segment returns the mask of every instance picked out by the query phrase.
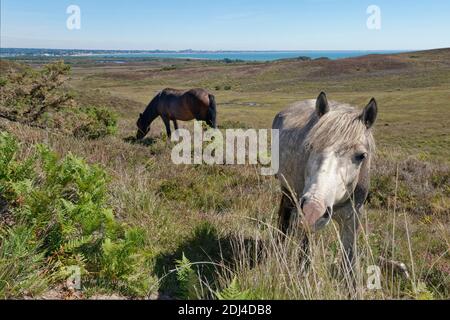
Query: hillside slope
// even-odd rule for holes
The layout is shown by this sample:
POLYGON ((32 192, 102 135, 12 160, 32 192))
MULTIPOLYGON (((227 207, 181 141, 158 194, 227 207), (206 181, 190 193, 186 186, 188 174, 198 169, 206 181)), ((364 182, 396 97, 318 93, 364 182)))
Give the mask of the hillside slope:
MULTIPOLYGON (((87 140, 0 120, 0 127, 19 139, 23 154, 29 154, 36 143, 45 143, 61 157, 71 153, 104 168, 111 179, 108 185, 108 204, 122 223, 145 230, 145 249, 142 253, 151 260, 152 277, 159 279, 145 298, 182 297, 196 285, 202 287, 197 296, 217 298, 215 293, 229 287, 234 278, 237 290, 251 298, 284 299, 349 299, 346 282, 333 277, 333 261, 341 256, 333 225, 313 238, 313 268, 305 276, 298 262, 298 238, 293 237, 291 244, 281 248, 274 240, 274 227, 280 196, 278 182, 272 177, 261 177, 253 166, 177 166, 170 161, 171 149, 159 120, 152 127, 149 138, 138 144, 133 139, 137 117, 154 94, 165 87, 205 87, 215 94, 219 109, 219 125, 221 129, 237 127, 268 128, 277 112, 294 101, 315 98, 320 91, 325 90, 331 99, 351 103, 362 108, 372 96, 377 98, 381 115, 374 130, 379 152, 374 167, 369 208, 359 240, 358 290, 351 293, 350 298, 372 299, 406 298, 425 299, 450 297, 450 257, 448 252, 450 231, 450 129, 447 122, 450 117, 450 49, 392 55, 377 55, 334 61, 280 61, 269 63, 227 63, 210 61, 159 60, 131 61, 119 65, 89 58, 67 59, 73 68, 69 85, 78 100, 86 104, 98 105, 113 109, 120 115, 117 135, 96 140, 87 140), (366 267, 378 263, 380 256, 405 263, 412 274, 410 280, 383 267, 382 290, 374 291, 366 288, 366 267), (175 271, 183 254, 193 263, 192 270, 201 277, 203 285, 181 281, 175 271)), ((107 286, 89 284, 79 296, 88 297, 123 292, 107 286)), ((47 291, 29 289, 29 296, 40 297, 53 287, 58 289, 57 297, 72 297, 70 292, 59 290, 61 283, 50 283, 47 291)), ((182 123, 183 127, 192 130, 192 123, 182 123)), ((28 61, 38 67, 43 61, 28 61)), ((0 222, 3 231, 9 228, 0 222)), ((1 61, 2 68, 10 62, 1 61)))

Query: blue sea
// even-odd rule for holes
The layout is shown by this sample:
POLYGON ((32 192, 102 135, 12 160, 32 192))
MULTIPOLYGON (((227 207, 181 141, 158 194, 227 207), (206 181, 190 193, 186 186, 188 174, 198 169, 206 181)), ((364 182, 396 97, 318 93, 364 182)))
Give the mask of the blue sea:
POLYGON ((124 54, 120 53, 110 54, 100 54, 94 56, 122 58, 147 58, 151 57, 158 58, 198 59, 215 60, 222 60, 227 59, 249 61, 272 61, 282 59, 295 58, 304 56, 312 59, 323 58, 328 58, 333 60, 347 58, 362 56, 370 54, 388 54, 399 53, 403 51, 247 51, 231 51, 229 52, 199 52, 187 53, 179 52, 157 53, 128 53, 124 54))
POLYGON ((232 60, 253 61, 271 61, 290 58, 307 57, 312 59, 323 58, 333 59, 331 60, 361 56, 371 54, 384 54, 399 53, 402 51, 385 51, 381 50, 361 51, 352 50, 336 51, 315 51, 311 50, 295 51, 193 51, 189 50, 179 51, 136 51, 129 50, 125 51, 103 50, 54 49, 0 48, 0 57, 15 57, 24 56, 47 57, 98 57, 118 59, 135 58, 160 58, 193 59, 220 60, 228 59, 232 60))

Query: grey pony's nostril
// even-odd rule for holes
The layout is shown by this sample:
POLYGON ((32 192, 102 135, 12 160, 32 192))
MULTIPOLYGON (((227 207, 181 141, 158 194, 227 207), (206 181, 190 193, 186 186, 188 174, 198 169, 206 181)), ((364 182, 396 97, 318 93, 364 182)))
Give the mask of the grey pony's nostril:
POLYGON ((307 199, 304 197, 301 199, 300 207, 302 211, 303 209, 307 199))

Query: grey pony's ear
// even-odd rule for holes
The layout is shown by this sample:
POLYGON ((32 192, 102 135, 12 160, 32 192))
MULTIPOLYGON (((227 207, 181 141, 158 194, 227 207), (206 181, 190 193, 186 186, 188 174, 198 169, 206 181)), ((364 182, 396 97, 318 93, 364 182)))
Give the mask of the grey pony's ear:
POLYGON ((364 109, 361 115, 361 120, 365 125, 369 130, 375 123, 377 118, 378 108, 375 98, 372 98, 369 103, 364 109))
POLYGON ((321 92, 317 99, 316 104, 316 112, 319 117, 321 117, 330 111, 330 109, 327 98, 326 94, 323 92, 321 92))

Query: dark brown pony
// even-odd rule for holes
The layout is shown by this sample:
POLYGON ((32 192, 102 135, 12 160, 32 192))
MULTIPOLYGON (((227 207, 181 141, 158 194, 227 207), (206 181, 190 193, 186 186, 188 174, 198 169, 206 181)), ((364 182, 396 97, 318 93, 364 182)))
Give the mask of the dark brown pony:
POLYGON ((196 120, 201 121, 205 121, 211 128, 216 128, 216 118, 217 112, 216 108, 215 97, 203 89, 194 89, 187 91, 172 89, 164 89, 151 101, 144 112, 140 114, 137 124, 138 129, 136 138, 139 140, 143 139, 149 132, 151 123, 160 115, 166 127, 167 134, 170 139, 171 135, 170 121, 173 121, 176 131, 178 128, 177 120, 184 121, 196 120))

